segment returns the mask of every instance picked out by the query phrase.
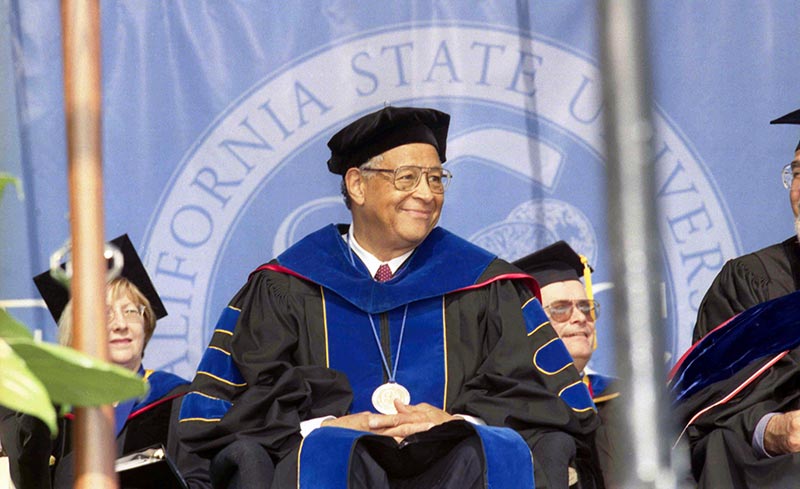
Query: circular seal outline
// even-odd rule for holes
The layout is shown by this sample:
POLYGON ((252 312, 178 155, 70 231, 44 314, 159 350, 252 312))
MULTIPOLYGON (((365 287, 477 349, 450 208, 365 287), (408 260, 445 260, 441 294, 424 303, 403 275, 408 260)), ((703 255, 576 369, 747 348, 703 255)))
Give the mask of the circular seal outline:
MULTIPOLYGON (((386 26, 339 39, 294 59, 277 69, 235 100, 214 120, 189 149, 177 167, 159 201, 145 234, 146 261, 152 270, 154 249, 160 249, 158 236, 170 233, 163 231, 165 211, 168 202, 175 197, 179 182, 189 172, 192 161, 217 132, 221 130, 239 110, 271 84, 290 73, 301 75, 303 65, 330 54, 337 49, 345 50, 368 39, 373 44, 376 36, 397 37, 415 42, 427 35, 458 43, 450 33, 465 31, 486 33, 494 38, 505 37, 510 45, 525 41, 544 50, 551 49, 550 54, 580 58, 571 60, 596 75, 598 71, 594 60, 577 50, 560 42, 541 36, 524 33, 509 27, 467 22, 432 22, 428 23, 406 23, 386 26)), ((583 137, 583 131, 577 130, 557 117, 548 117, 548 113, 538 105, 532 108, 471 92, 472 85, 466 84, 464 94, 454 97, 452 87, 442 90, 423 89, 418 92, 396 91, 383 87, 382 95, 396 94, 391 100, 436 101, 449 100, 496 107, 501 106, 529 117, 541 118, 560 127, 597 154, 602 155, 599 137, 583 137)), ((658 137, 670 139, 671 148, 683 164, 693 164, 692 170, 699 171, 706 189, 716 199, 717 213, 727 227, 726 252, 729 257, 738 247, 738 237, 731 236, 729 212, 708 170, 689 141, 656 104, 654 111, 658 137)), ((375 108, 375 98, 363 98, 353 95, 345 110, 340 110, 327 118, 325 123, 316 125, 311 136, 303 139, 289 150, 259 179, 231 219, 222 227, 229 231, 236 225, 246 209, 249 196, 262 189, 270 179, 270 175, 318 137, 345 121, 375 108)), ((219 250, 229 245, 225 231, 221 239, 217 240, 212 267, 198 267, 208 269, 204 299, 193 304, 191 316, 206 322, 205 308, 211 293, 211 278, 217 275, 219 264, 219 250)), ((668 269, 672 272, 677 258, 675 254, 670 254, 666 243, 668 269)), ((205 337, 198 344, 189 346, 205 347, 205 337)))

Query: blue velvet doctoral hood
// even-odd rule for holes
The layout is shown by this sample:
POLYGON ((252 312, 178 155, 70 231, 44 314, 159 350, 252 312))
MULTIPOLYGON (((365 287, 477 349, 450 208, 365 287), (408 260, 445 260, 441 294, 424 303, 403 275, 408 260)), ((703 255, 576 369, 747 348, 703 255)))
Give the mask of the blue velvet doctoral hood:
POLYGON ((441 228, 436 227, 388 282, 380 283, 373 280, 364 264, 350 251, 337 226, 329 225, 305 237, 277 258, 279 265, 311 281, 336 292, 359 309, 371 314, 385 312, 414 301, 439 296, 474 285, 496 256, 441 228))
POLYGON ((136 411, 156 402, 164 397, 174 389, 180 386, 189 384, 189 382, 183 378, 169 372, 148 370, 141 368, 139 374, 145 377, 149 385, 149 389, 147 395, 136 402, 133 408, 136 411))
POLYGON ((741 313, 708 334, 689 349, 673 368, 669 380, 669 389, 676 404, 681 402, 708 385, 729 378, 743 367, 760 358, 794 348, 800 344, 800 291, 770 301, 759 304, 741 313))
POLYGON ((166 396, 174 389, 180 386, 190 384, 184 379, 171 373, 158 371, 146 370, 140 366, 138 374, 147 380, 149 387, 147 394, 143 398, 135 399, 131 399, 120 402, 114 407, 115 417, 115 436, 119 436, 128 420, 149 409, 162 402, 166 402, 177 396, 183 394, 179 394, 167 398, 166 396))

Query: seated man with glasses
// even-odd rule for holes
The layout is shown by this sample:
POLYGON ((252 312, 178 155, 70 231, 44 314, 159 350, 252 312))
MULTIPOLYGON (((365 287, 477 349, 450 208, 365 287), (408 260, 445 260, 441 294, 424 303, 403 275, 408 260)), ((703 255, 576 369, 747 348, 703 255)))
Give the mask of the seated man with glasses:
POLYGON ((621 473, 613 464, 620 464, 618 441, 614 440, 617 432, 614 428, 616 418, 620 413, 619 393, 615 379, 593 371, 587 366, 597 345, 597 336, 595 324, 599 314, 599 304, 594 300, 591 282, 591 268, 585 258, 577 253, 564 241, 559 241, 514 262, 520 268, 534 277, 541 287, 542 304, 552 326, 566 346, 576 367, 590 391, 602 423, 596 434, 595 441, 603 474, 607 487, 614 487, 613 478, 614 473, 621 473))
POLYGON ((272 261, 258 268, 222 314, 181 412, 182 438, 198 452, 211 458, 214 487, 385 488, 495 488, 568 487, 567 470, 556 470, 577 458, 581 460, 583 488, 602 487, 590 444, 598 422, 590 396, 561 341, 545 319, 534 280, 503 260, 437 226, 451 173, 443 167, 450 116, 434 109, 386 107, 346 126, 331 138, 328 170, 342 177, 342 191, 352 216, 352 225, 329 225, 307 236, 272 261), (571 442, 571 452, 553 452, 551 446, 564 438, 571 442))
MULTIPOLYGON (((692 342, 696 342, 715 328, 735 315, 760 303, 783 296, 800 289, 800 207, 800 142, 795 149, 793 160, 784 166, 781 173, 783 185, 788 191, 791 208, 794 218, 795 234, 784 241, 729 261, 724 265, 714 280, 700 305, 692 342)), ((800 109, 772 121, 771 124, 800 124, 800 109)))
MULTIPOLYGON (((797 387, 800 382, 800 348, 794 347, 786 356, 774 361, 765 356, 738 370, 730 377, 708 386, 685 402, 680 418, 690 421, 686 429, 690 445, 693 474, 700 488, 733 487, 796 487, 800 471, 800 393, 797 387)), ((709 336, 711 347, 700 340, 719 327, 717 334, 728 334, 724 325, 734 316, 765 302, 781 298, 800 289, 800 144, 797 144, 792 161, 784 166, 781 173, 783 185, 787 190, 794 219, 795 234, 787 240, 726 262, 715 278, 699 307, 693 338, 696 349, 713 348, 714 336, 709 336)), ((771 124, 800 124, 800 109, 772 121, 771 124)), ((771 323, 755 323, 767 336, 771 323)), ((719 362, 719 371, 730 369, 725 359, 719 362)), ((772 338, 776 347, 783 344, 772 338)))

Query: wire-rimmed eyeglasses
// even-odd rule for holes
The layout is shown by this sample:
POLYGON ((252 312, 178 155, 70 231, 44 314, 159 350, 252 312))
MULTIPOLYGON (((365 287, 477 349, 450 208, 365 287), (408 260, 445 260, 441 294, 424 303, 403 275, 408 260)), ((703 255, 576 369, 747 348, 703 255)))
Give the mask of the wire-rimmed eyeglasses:
POLYGON ((786 189, 790 189, 794 180, 800 178, 800 163, 794 161, 785 165, 782 170, 781 175, 783 185, 786 189))
POLYGON ((133 323, 142 321, 144 313, 144 306, 127 305, 123 307, 115 306, 106 306, 106 318, 108 323, 110 323, 116 318, 126 323, 133 323))
POLYGON ((396 189, 402 191, 409 191, 413 190, 418 186, 421 179, 421 175, 424 173, 429 187, 433 193, 442 194, 448 186, 452 178, 451 172, 447 169, 436 167, 431 168, 415 166, 402 166, 393 170, 389 169, 373 168, 361 168, 360 171, 371 171, 392 174, 392 182, 396 189))
POLYGON ((590 320, 596 320, 599 312, 599 303, 593 300, 582 299, 584 300, 557 300, 544 307, 549 316, 552 321, 561 322, 566 322, 571 318, 574 306, 590 320))

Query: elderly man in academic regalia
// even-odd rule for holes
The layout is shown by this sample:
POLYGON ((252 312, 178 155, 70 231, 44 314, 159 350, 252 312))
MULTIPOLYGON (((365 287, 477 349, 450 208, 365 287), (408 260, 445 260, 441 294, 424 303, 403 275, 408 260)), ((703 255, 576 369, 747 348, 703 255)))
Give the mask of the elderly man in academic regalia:
POLYGON ((579 466, 582 488, 602 486, 588 446, 598 422, 589 393, 538 302, 536 281, 504 261, 437 226, 451 174, 444 167, 449 115, 433 109, 386 107, 352 122, 330 139, 329 171, 342 176, 342 191, 353 218, 350 225, 329 225, 309 235, 272 261, 258 268, 224 311, 182 409, 182 436, 195 450, 213 458, 212 477, 217 487, 246 487, 249 481, 273 481, 272 487, 331 488, 525 488, 536 487, 567 487, 567 465, 579 466))
POLYGON ((595 444, 606 487, 617 487, 620 483, 614 476, 623 472, 621 466, 624 460, 619 438, 619 423, 623 415, 618 383, 616 378, 593 370, 587 366, 597 346, 597 336, 596 323, 600 310, 598 302, 594 298, 592 283, 592 269, 587 258, 579 254, 565 241, 559 241, 517 260, 513 263, 533 276, 541 288, 542 305, 556 332, 564 342, 576 368, 589 389, 602 423, 596 432, 595 444))
MULTIPOLYGON (((723 267, 707 292, 700 306, 693 336, 693 342, 697 341, 721 324, 735 315, 760 303, 783 296, 800 289, 800 142, 795 148, 793 160, 782 168, 783 185, 789 192, 790 203, 794 218, 795 234, 784 241, 729 261, 723 267)), ((800 124, 800 109, 771 121, 771 124, 800 124)))
MULTIPOLYGON (((730 487, 797 487, 800 479, 800 352, 797 345, 800 310, 796 305, 800 299, 800 228, 800 143, 792 161, 783 168, 783 183, 788 190, 795 221, 796 235, 782 242, 727 262, 715 279, 701 304, 694 333, 695 344, 674 369, 671 387, 676 398, 675 410, 690 444, 693 474, 703 488, 730 487)), ((772 124, 800 124, 800 109, 774 120, 772 124)))

